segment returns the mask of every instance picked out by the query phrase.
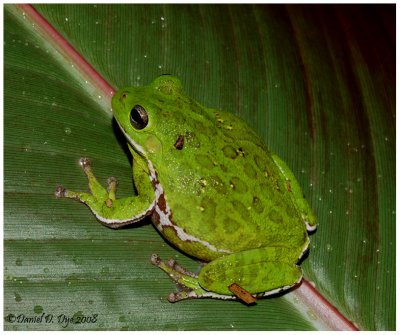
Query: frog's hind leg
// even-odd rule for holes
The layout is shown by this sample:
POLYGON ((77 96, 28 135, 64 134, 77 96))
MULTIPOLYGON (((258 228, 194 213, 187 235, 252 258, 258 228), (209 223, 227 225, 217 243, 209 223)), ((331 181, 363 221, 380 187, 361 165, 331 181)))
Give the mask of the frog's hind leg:
POLYGON ((209 298, 229 300, 233 300, 238 298, 231 290, 232 284, 236 284, 238 287, 254 297, 263 297, 279 293, 292 287, 299 283, 302 278, 302 271, 296 264, 300 250, 282 247, 264 247, 264 248, 248 250, 220 257, 205 265, 197 275, 187 271, 172 260, 166 263, 161 260, 157 255, 152 255, 151 259, 152 263, 166 272, 177 285, 179 292, 170 294, 167 299, 171 302, 174 302, 186 299, 201 298, 209 298))
POLYGON ((247 292, 257 297, 275 294, 291 288, 300 282, 302 278, 302 272, 300 267, 296 265, 301 248, 271 247, 273 246, 242 251, 218 258, 205 265, 201 270, 199 276, 199 282, 201 287, 206 290, 225 295, 233 294, 229 289, 230 285, 234 283, 238 285, 247 292))
POLYGON ((178 264, 171 258, 167 263, 162 261, 158 255, 154 254, 151 257, 151 262, 158 267, 168 274, 175 283, 179 291, 175 293, 170 293, 168 296, 168 301, 172 302, 176 302, 181 300, 201 298, 231 299, 236 299, 236 297, 232 295, 222 295, 207 291, 202 288, 199 283, 198 276, 194 273, 188 271, 184 268, 178 264))

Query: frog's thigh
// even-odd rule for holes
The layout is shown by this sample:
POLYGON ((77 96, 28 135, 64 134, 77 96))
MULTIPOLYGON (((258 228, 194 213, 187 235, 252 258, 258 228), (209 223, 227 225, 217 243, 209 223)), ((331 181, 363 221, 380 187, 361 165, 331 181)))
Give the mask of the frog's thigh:
POLYGON ((291 287, 300 282, 302 275, 301 269, 296 264, 299 253, 299 251, 293 249, 277 247, 264 247, 266 248, 255 249, 244 251, 218 258, 207 264, 201 271, 199 275, 199 283, 205 290, 214 292, 219 294, 232 295, 228 288, 234 282, 252 294, 268 292, 291 287))

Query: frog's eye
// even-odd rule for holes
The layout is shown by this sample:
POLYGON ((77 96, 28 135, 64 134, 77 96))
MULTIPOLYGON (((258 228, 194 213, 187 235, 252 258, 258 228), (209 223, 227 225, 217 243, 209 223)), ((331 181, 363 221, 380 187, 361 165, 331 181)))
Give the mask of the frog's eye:
POLYGON ((133 127, 138 130, 142 129, 146 127, 148 123, 148 115, 146 111, 143 107, 139 105, 135 105, 132 109, 130 113, 130 121, 133 127))

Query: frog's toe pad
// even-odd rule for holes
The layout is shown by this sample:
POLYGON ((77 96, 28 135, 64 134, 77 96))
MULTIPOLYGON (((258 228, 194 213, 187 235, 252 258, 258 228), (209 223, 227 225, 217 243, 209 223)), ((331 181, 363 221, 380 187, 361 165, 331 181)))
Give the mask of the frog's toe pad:
POLYGON ((167 298, 169 302, 173 303, 178 301, 181 300, 177 298, 178 294, 177 293, 173 293, 171 292, 168 296, 167 298))
POLYGON ((157 266, 160 265, 160 264, 162 261, 160 257, 156 254, 152 254, 150 258, 150 260, 152 264, 157 266))
POLYGON ((107 185, 109 185, 109 186, 113 184, 118 185, 118 181, 115 177, 111 176, 107 179, 107 185))
POLYGON ((62 186, 60 185, 55 189, 54 194, 56 198, 61 198, 66 197, 66 194, 67 190, 62 186))
POLYGON ((170 293, 167 298, 169 302, 173 303, 176 302, 187 299, 194 298, 198 298, 198 296, 192 291, 188 292, 184 291, 179 291, 181 292, 174 293, 170 293))
POLYGON ((89 169, 91 168, 91 164, 92 164, 90 159, 87 157, 82 157, 79 159, 79 163, 83 170, 89 169))

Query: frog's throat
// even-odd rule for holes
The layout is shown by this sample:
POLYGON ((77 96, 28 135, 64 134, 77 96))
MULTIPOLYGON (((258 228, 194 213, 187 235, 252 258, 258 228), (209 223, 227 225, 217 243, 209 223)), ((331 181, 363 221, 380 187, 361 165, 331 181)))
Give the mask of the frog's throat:
POLYGON ((148 160, 145 150, 136 142, 132 139, 124 129, 116 118, 115 119, 119 126, 125 137, 128 141, 131 146, 140 154, 147 160, 148 160))
POLYGON ((154 187, 156 197, 155 202, 155 206, 153 211, 152 220, 157 229, 158 229, 162 234, 165 228, 170 228, 174 230, 177 237, 182 241, 197 242, 203 245, 208 249, 215 252, 226 253, 232 253, 231 250, 224 249, 220 249, 216 247, 208 242, 197 238, 187 233, 180 227, 174 224, 172 217, 172 212, 167 202, 161 183, 159 182, 157 174, 151 161, 147 159, 149 169, 150 173, 150 179, 154 187))

